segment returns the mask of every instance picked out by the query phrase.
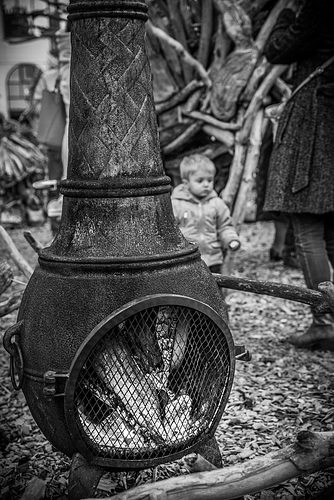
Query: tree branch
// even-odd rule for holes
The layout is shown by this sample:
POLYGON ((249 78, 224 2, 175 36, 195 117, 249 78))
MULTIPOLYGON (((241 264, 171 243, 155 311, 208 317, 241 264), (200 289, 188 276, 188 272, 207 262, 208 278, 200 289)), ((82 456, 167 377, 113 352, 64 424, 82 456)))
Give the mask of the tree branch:
POLYGON ((163 30, 153 25, 151 21, 147 20, 146 27, 149 33, 163 41, 169 43, 169 45, 173 47, 181 59, 187 64, 194 68, 197 73, 204 82, 207 87, 210 88, 212 83, 207 72, 200 62, 191 56, 188 51, 184 48, 182 44, 170 36, 163 30))
MULTIPOLYGON (((247 494, 252 494, 273 487, 298 476, 304 476, 334 465, 334 432, 317 432, 303 431, 297 435, 297 440, 294 444, 270 453, 230 467, 210 471, 175 477, 153 483, 147 483, 123 492, 117 495, 117 500, 178 500, 220 500, 229 500, 247 494)), ((105 500, 112 500, 113 496, 105 500)))

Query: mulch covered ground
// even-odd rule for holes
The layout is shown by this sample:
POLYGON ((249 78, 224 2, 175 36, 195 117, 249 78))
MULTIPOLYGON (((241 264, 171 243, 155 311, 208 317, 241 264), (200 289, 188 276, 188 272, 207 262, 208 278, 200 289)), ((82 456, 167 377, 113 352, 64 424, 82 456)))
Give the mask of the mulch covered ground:
MULTIPOLYGON (((252 354, 252 360, 248 362, 238 361, 232 392, 216 433, 225 467, 236 464, 284 447, 293 442, 300 430, 334 431, 334 353, 298 350, 289 344, 288 339, 290 333, 304 330, 310 322, 310 315, 308 306, 276 298, 239 292, 230 292, 226 299, 229 307, 230 327, 237 344, 244 344, 252 354)), ((21 498, 31 479, 39 475, 45 483, 45 499, 67 499, 67 488, 70 460, 56 451, 41 433, 31 417, 22 392, 13 391, 9 375, 9 356, 0 346, 0 499, 16 500, 21 498)), ((237 254, 232 275, 304 286, 300 270, 285 267, 280 263, 271 263, 268 259, 269 248, 273 237, 273 226, 271 221, 245 224, 242 230, 242 248, 237 254)), ((334 469, 328 469, 302 478, 297 478, 269 490, 245 496, 245 500, 298 499, 310 499, 324 495, 328 488, 334 485, 334 469)), ((163 479, 188 472, 184 462, 180 461, 138 473, 106 474, 101 480, 97 496, 101 497, 112 496, 125 489, 147 481, 163 479)), ((10 235, 26 259, 35 267, 37 261, 36 256, 24 239, 22 230, 9 230, 10 235)), ((31 230, 35 237, 45 245, 51 240, 48 226, 31 230)), ((16 312, 1 319, 0 336, 16 321, 16 312)), ((1 259, 6 258, 13 266, 15 277, 23 279, 0 245, 1 259)), ((10 290, 18 289, 22 285, 15 283, 10 290)))

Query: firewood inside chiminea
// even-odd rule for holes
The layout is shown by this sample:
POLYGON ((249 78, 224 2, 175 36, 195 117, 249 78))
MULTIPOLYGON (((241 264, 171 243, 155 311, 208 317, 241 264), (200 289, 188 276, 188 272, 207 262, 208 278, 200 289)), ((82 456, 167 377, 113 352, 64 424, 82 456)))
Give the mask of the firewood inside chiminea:
POLYGON ((231 355, 229 341, 221 327, 221 320, 212 309, 204 304, 185 297, 171 297, 166 300, 160 296, 146 298, 124 308, 99 325, 93 334, 82 347, 72 365, 67 390, 68 419, 70 427, 86 451, 101 459, 136 461, 165 457, 191 447, 208 432, 217 418, 229 388, 230 382, 231 355))

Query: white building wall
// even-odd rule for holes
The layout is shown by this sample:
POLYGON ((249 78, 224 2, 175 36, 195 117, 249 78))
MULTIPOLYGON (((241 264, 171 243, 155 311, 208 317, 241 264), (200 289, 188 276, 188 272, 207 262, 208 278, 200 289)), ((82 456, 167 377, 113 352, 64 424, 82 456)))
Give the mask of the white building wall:
MULTIPOLYGON (((8 99, 6 83, 8 74, 10 73, 13 68, 19 64, 34 64, 43 70, 47 68, 49 59, 50 43, 49 38, 41 38, 21 43, 9 43, 4 41, 3 22, 3 17, 2 10, 0 7, 0 111, 8 118, 8 99)), ((5 0, 6 4, 10 3, 14 0, 5 0)), ((41 8, 45 7, 45 3, 41 3, 41 8)), ((38 6, 38 2, 36 0, 36 6, 38 6)))

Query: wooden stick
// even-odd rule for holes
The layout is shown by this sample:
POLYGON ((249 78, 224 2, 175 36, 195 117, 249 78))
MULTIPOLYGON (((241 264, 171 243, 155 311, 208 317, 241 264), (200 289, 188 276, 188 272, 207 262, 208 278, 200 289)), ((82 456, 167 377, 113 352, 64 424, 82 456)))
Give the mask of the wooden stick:
POLYGON ((326 281, 328 282, 323 282, 318 285, 318 288, 326 300, 330 307, 333 312, 334 312, 334 286, 332 282, 326 281))
POLYGON ((252 34, 252 27, 250 19, 243 6, 233 0, 214 0, 214 4, 217 10, 220 14, 223 20, 227 32, 229 36, 235 44, 236 48, 243 48, 243 49, 252 47, 253 43, 252 34))
POLYGON ((245 114, 242 128, 239 133, 240 135, 239 137, 241 142, 244 143, 248 141, 249 136, 252 126, 254 120, 257 113, 262 105, 264 99, 272 87, 277 78, 281 76, 287 68, 287 65, 275 65, 268 74, 262 82, 253 96, 251 101, 245 114))
MULTIPOLYGON (((229 500, 247 494, 252 494, 275 486, 299 476, 306 476, 320 470, 325 469, 334 465, 334 432, 318 432, 302 431, 298 435, 295 443, 284 448, 230 467, 176 477, 154 483, 147 483, 118 494, 118 500, 161 500, 165 499, 172 500, 229 500)), ((112 496, 105 500, 112 500, 112 496)))
MULTIPOLYGON (((174 49, 165 41, 157 38, 147 30, 147 38, 158 58, 162 59, 161 65, 166 67, 165 72, 170 80, 168 73, 170 73, 170 77, 175 83, 177 88, 183 88, 185 84, 183 74, 183 69, 179 58, 174 49)), ((155 26, 161 28, 164 32, 165 28, 165 23, 161 16, 159 2, 148 0, 149 11, 148 11, 150 19, 155 26)), ((162 7, 165 11, 166 6, 162 7)))
POLYGON ((19 308, 21 303, 23 292, 24 291, 20 291, 15 293, 10 297, 6 300, 0 303, 0 317, 6 316, 8 314, 19 308))
POLYGON ((214 81, 217 75, 220 71, 232 46, 232 40, 227 34, 221 15, 218 18, 217 27, 215 35, 215 44, 213 52, 213 60, 209 70, 209 74, 212 81, 214 81))
POLYGON ((271 296, 307 304, 312 307, 315 313, 319 314, 323 314, 331 312, 331 308, 321 292, 296 286, 268 281, 262 281, 246 278, 228 276, 224 276, 220 274, 213 274, 219 287, 227 288, 240 291, 271 296))
POLYGON ((1 262, 0 265, 0 295, 11 285, 13 278, 13 274, 11 268, 7 262, 1 262))
POLYGON ((247 145, 240 142, 239 137, 239 132, 237 132, 235 139, 235 149, 227 183, 222 193, 222 197, 226 204, 232 209, 239 186, 244 168, 244 162, 246 154, 247 149, 247 145))
POLYGON ((200 101, 201 100, 203 95, 206 91, 206 88, 199 88, 189 97, 187 101, 183 104, 182 111, 186 112, 190 112, 198 108, 200 101))
POLYGON ((248 104, 251 100, 257 89, 260 83, 263 79, 267 73, 271 65, 263 55, 259 60, 253 71, 245 88, 240 97, 240 101, 248 104))
POLYGON ((255 44, 259 51, 259 53, 262 53, 272 30, 272 29, 276 22, 278 16, 283 9, 287 7, 288 0, 279 0, 276 4, 272 9, 269 15, 263 24, 255 42, 255 44))
POLYGON ((281 100, 286 100, 290 97, 291 93, 292 93, 291 88, 285 81, 280 78, 277 78, 273 86, 273 90, 277 90, 281 97, 281 100))
POLYGON ((42 244, 37 240, 35 239, 30 231, 24 231, 23 234, 26 240, 34 251, 39 255, 40 251, 44 248, 42 244))
POLYGON ((181 134, 167 145, 162 148, 163 153, 166 155, 173 153, 179 149, 192 137, 202 128, 202 123, 198 121, 196 121, 196 122, 192 124, 181 134))
POLYGON ((200 120, 207 124, 212 125, 217 128, 224 130, 230 130, 235 131, 240 129, 241 125, 238 123, 229 122, 225 122, 221 121, 206 113, 203 113, 199 111, 192 111, 188 112, 186 111, 182 111, 182 114, 186 116, 191 118, 200 120))
POLYGON ((210 88, 212 83, 207 72, 203 66, 184 48, 182 44, 173 38, 169 36, 166 32, 159 28, 153 25, 151 21, 148 20, 146 24, 146 29, 154 36, 164 41, 169 43, 175 50, 181 59, 195 69, 197 73, 201 78, 207 87, 210 88))
POLYGON ((203 82, 198 81, 193 79, 189 84, 184 87, 181 91, 174 95, 169 98, 168 100, 155 105, 155 109, 157 116, 175 107, 179 104, 185 100, 196 90, 204 86, 203 82))
POLYGON ((28 263, 20 253, 16 247, 13 241, 3 226, 0 225, 0 235, 12 259, 25 276, 29 279, 33 273, 33 270, 28 263))
POLYGON ((262 142, 262 127, 264 112, 262 108, 257 114, 254 121, 250 135, 250 142, 247 151, 244 170, 242 178, 238 192, 233 209, 232 218, 237 232, 239 232, 244 219, 247 207, 247 200, 255 179, 255 172, 258 162, 260 154, 260 149, 262 142))
POLYGON ((210 43, 212 39, 212 32, 213 18, 212 14, 213 10, 212 0, 207 0, 204 2, 202 2, 201 21, 201 31, 198 51, 197 56, 198 61, 206 68, 208 64, 210 53, 210 43))
MULTIPOLYGON (((178 44, 183 47, 183 50, 189 54, 186 36, 184 28, 184 25, 179 7, 179 0, 166 0, 170 19, 173 29, 173 33, 174 37, 178 44)), ((183 57, 182 52, 177 49, 177 51, 181 56, 181 62, 183 69, 184 79, 186 83, 190 83, 192 76, 192 68, 188 65, 185 57, 183 57)), ((176 47, 173 43, 174 48, 176 47)))
POLYGON ((197 58, 201 64, 203 64, 204 68, 207 68, 210 55, 210 46, 212 38, 212 27, 213 23, 212 10, 213 12, 212 0, 207 0, 204 2, 202 2, 201 23, 201 34, 199 42, 197 54, 197 58))
MULTIPOLYGON (((221 274, 228 275, 230 275, 234 266, 234 264, 236 256, 236 252, 232 252, 229 248, 224 258, 223 264, 221 266, 220 270, 221 274)), ((228 293, 228 289, 224 288, 222 293, 224 297, 226 297, 228 293)))
POLYGON ((234 140, 234 135, 231 131, 227 130, 223 130, 213 125, 206 124, 202 126, 202 129, 207 135, 212 136, 217 140, 228 147, 230 149, 232 149, 234 145, 235 139, 234 140))

